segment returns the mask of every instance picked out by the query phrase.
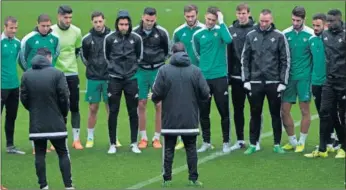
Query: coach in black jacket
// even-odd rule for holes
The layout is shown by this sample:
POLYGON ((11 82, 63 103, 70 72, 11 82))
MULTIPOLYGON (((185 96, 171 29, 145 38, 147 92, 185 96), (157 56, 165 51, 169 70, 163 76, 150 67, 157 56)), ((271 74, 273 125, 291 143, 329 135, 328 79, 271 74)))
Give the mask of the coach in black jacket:
POLYGON ((46 178, 45 159, 47 144, 47 140, 50 140, 57 152, 64 183, 66 188, 72 188, 71 169, 69 155, 66 143, 67 138, 66 119, 69 107, 69 93, 65 76, 62 72, 56 69, 51 66, 51 60, 49 60, 45 57, 37 54, 32 61, 32 69, 30 69, 23 74, 21 84, 21 93, 20 95, 23 106, 29 111, 30 121, 29 138, 34 141, 35 151, 35 160, 36 172, 41 189, 48 186, 46 178))
POLYGON ((116 143, 117 119, 119 111, 121 95, 124 90, 125 97, 129 116, 131 133, 131 150, 135 153, 142 153, 138 148, 137 142, 138 128, 138 116, 137 112, 138 102, 138 89, 137 80, 135 75, 137 71, 138 65, 143 56, 143 46, 142 39, 139 35, 132 31, 132 25, 130 16, 128 11, 122 10, 118 12, 119 13, 115 22, 116 31, 107 35, 104 40, 104 50, 105 58, 108 63, 108 71, 109 75, 108 92, 109 116, 108 123, 110 143, 110 147, 108 151, 109 154, 116 154, 116 143))
POLYGON ((198 102, 207 100, 209 97, 210 90, 199 68, 191 64, 190 60, 186 52, 183 44, 179 42, 172 47, 173 54, 169 64, 165 65, 160 68, 156 79, 153 86, 153 92, 152 99, 154 103, 162 101, 162 126, 161 133, 164 137, 164 172, 163 177, 165 186, 170 184, 172 177, 172 166, 177 136, 181 135, 183 141, 187 152, 190 184, 199 186, 202 184, 196 179, 198 178, 197 167, 197 161, 196 138, 199 133, 199 111, 198 102))
POLYGON ((245 154, 253 154, 256 150, 256 141, 260 133, 262 109, 263 107, 264 97, 267 96, 269 104, 272 120, 272 124, 274 136, 274 152, 281 153, 285 153, 280 146, 282 129, 281 114, 280 115, 281 105, 281 94, 287 84, 288 80, 290 64, 290 55, 287 41, 285 37, 281 32, 277 30, 272 22, 272 15, 270 10, 264 8, 260 15, 260 23, 251 31, 247 34, 241 58, 242 68, 242 79, 244 83, 244 88, 248 90, 249 99, 251 110, 250 139, 251 144, 245 154))

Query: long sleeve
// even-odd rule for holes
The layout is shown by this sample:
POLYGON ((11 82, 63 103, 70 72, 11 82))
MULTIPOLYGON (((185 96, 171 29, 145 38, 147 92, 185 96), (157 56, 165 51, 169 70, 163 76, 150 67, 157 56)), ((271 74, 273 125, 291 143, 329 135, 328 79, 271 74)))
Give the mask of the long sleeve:
POLYGON ((226 44, 228 44, 232 42, 232 37, 229 31, 227 26, 225 25, 227 24, 222 23, 221 25, 220 23, 220 28, 219 32, 221 36, 222 41, 226 44))
POLYGON ((141 36, 136 33, 132 33, 135 34, 136 34, 138 38, 136 41, 135 48, 135 50, 138 62, 140 62, 143 58, 143 41, 141 36))
POLYGON ((31 49, 28 43, 27 42, 29 37, 27 36, 28 37, 24 37, 21 43, 21 49, 19 55, 19 64, 23 71, 26 71, 28 69, 27 60, 29 53, 31 49))
POLYGON ((288 43, 286 38, 282 33, 282 35, 279 42, 279 50, 280 72, 280 82, 283 84, 287 85, 288 83, 289 74, 290 68, 290 61, 291 63, 290 56, 290 52, 288 43))
POLYGON ((195 34, 197 34, 197 30, 192 37, 192 48, 197 59, 198 61, 200 58, 200 45, 198 36, 195 34))
POLYGON ((108 64, 109 62, 109 58, 111 50, 110 45, 110 43, 108 39, 110 38, 110 35, 107 35, 104 39, 103 45, 103 49, 104 57, 107 62, 108 64))
POLYGON ((165 78, 161 68, 160 68, 157 75, 153 85, 152 92, 152 101, 155 103, 157 103, 163 100, 166 96, 167 91, 165 83, 165 78))
POLYGON ((21 102, 25 109, 29 111, 30 109, 29 92, 28 88, 26 84, 25 77, 25 75, 23 75, 21 79, 20 92, 20 98, 21 102))
POLYGON ((251 68, 251 54, 252 52, 251 47, 250 40, 249 36, 246 36, 246 37, 242 53, 241 58, 241 73, 242 81, 245 82, 249 82, 251 78, 250 72, 251 68))
POLYGON ((66 78, 62 72, 61 73, 58 77, 58 81, 56 89, 57 90, 58 100, 58 105, 62 115, 64 116, 62 117, 67 117, 69 109, 69 92, 67 83, 66 78))
POLYGON ((171 46, 170 44, 170 40, 168 31, 164 28, 160 26, 157 26, 158 29, 162 30, 161 39, 161 46, 164 51, 165 56, 168 57, 170 50, 171 46))
POLYGON ((82 62, 83 62, 86 67, 88 64, 88 59, 90 50, 90 46, 87 42, 87 38, 83 38, 82 42, 81 55, 82 62))

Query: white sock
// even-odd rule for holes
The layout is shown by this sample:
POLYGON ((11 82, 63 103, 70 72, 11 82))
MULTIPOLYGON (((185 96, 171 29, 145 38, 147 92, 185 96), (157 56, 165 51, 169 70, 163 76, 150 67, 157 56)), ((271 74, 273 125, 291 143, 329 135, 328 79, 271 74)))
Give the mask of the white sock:
POLYGON ((155 132, 154 134, 153 141, 156 140, 160 140, 160 133, 155 132))
POLYGON ((74 141, 79 140, 79 135, 80 129, 74 128, 73 129, 73 135, 74 141))
POLYGON ((299 144, 300 144, 304 145, 308 134, 302 133, 300 133, 300 135, 299 144))
POLYGON ((35 148, 34 143, 35 142, 31 140, 32 148, 34 149, 35 148))
POLYGON ((292 146, 296 146, 297 144, 297 140, 296 135, 292 135, 294 136, 289 136, 289 142, 292 146))
POLYGON ((88 141, 89 139, 92 140, 94 139, 94 128, 90 129, 88 127, 88 141))
POLYGON ((147 141, 147 137, 146 130, 142 131, 140 131, 141 139, 142 139, 147 141))

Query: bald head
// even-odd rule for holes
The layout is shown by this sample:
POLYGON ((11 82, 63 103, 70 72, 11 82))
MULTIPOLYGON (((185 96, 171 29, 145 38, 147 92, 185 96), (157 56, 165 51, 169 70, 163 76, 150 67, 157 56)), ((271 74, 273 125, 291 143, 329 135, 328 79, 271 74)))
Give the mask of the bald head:
POLYGON ((185 52, 185 47, 183 43, 179 42, 175 43, 172 47, 172 52, 173 54, 179 52, 185 52))

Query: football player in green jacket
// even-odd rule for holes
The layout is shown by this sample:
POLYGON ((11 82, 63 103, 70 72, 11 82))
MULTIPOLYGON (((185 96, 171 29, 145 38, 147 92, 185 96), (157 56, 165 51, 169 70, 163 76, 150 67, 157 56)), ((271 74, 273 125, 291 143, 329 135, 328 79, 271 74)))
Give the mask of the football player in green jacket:
POLYGON ((18 57, 20 50, 20 46, 21 42, 15 37, 17 31, 18 25, 17 19, 11 16, 5 18, 4 23, 4 30, 1 36, 1 114, 5 106, 6 110, 5 123, 6 145, 7 149, 5 150, 9 153, 16 154, 25 154, 25 152, 21 151, 14 146, 14 139, 15 121, 17 116, 19 101, 19 83, 17 69, 17 63, 18 57))
MULTIPOLYGON (((230 119, 229 114, 229 104, 228 81, 227 73, 228 74, 226 54, 226 45, 232 42, 232 38, 226 25, 223 20, 223 16, 219 9, 215 7, 209 7, 205 16, 206 21, 205 23, 206 27, 201 28, 194 33, 192 39, 192 45, 197 58, 199 61, 198 65, 207 81, 211 91, 211 95, 213 95, 221 118, 222 131, 223 135, 223 151, 228 152, 231 150, 229 146, 230 119), (217 20, 220 25, 215 25, 217 20)), ((200 119, 203 135, 203 145, 197 152, 203 152, 212 148, 211 142, 210 123, 210 114, 211 98, 205 102, 201 102, 200 107, 200 119)))
POLYGON ((54 67, 57 58, 59 54, 59 38, 56 34, 52 33, 51 24, 51 20, 49 16, 45 14, 40 14, 37 20, 37 25, 34 29, 33 31, 28 34, 22 39, 20 59, 21 66, 26 70, 31 68, 31 59, 35 56, 38 49, 43 47, 47 48, 52 52, 52 56, 53 60, 52 63, 54 67))

